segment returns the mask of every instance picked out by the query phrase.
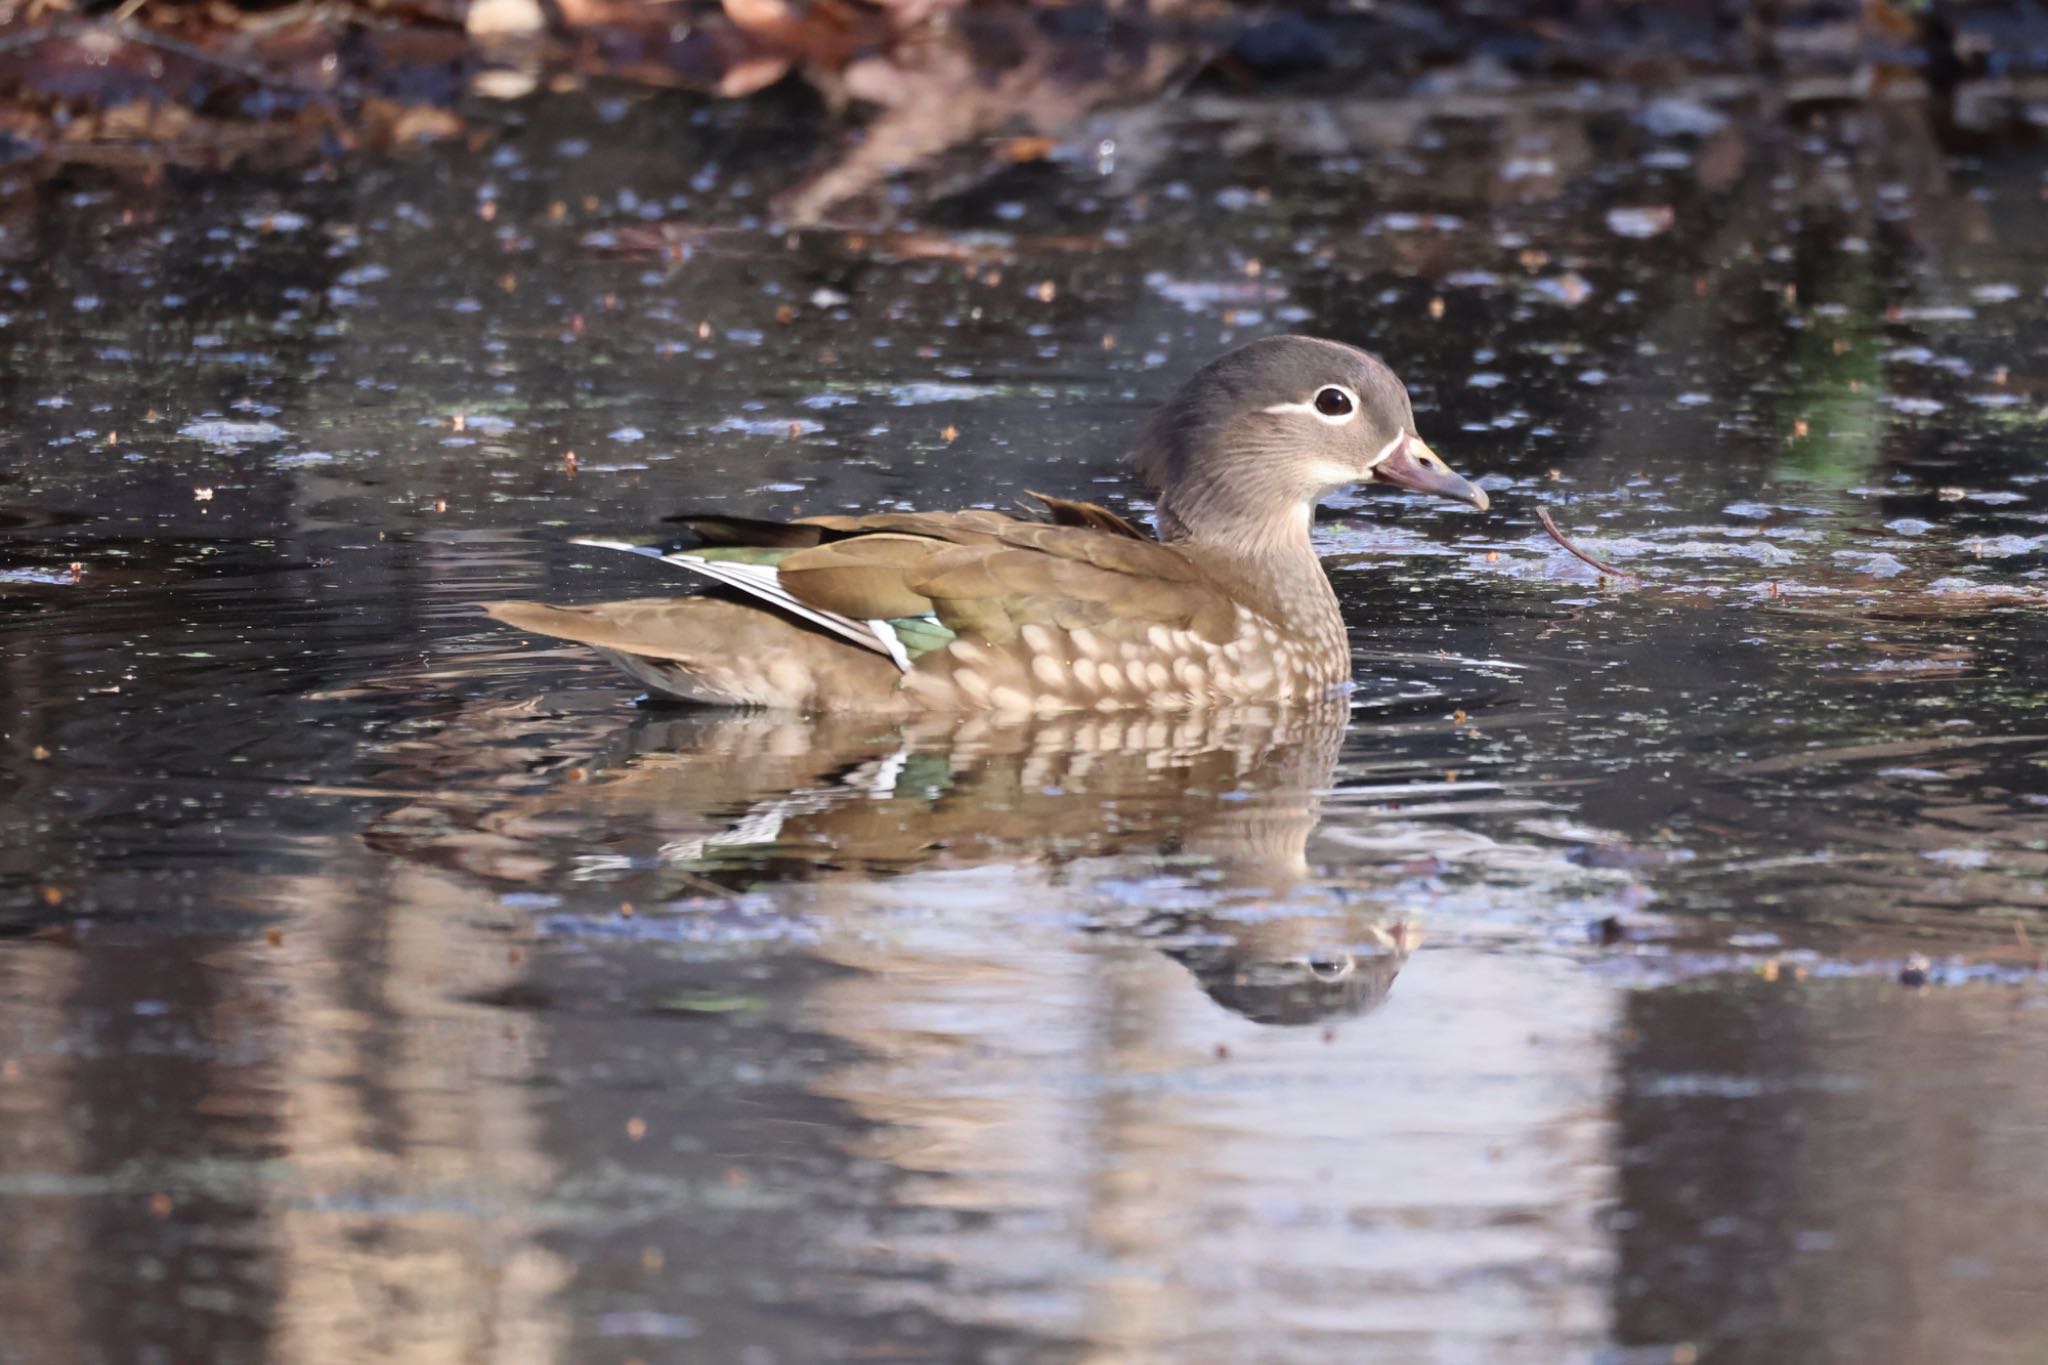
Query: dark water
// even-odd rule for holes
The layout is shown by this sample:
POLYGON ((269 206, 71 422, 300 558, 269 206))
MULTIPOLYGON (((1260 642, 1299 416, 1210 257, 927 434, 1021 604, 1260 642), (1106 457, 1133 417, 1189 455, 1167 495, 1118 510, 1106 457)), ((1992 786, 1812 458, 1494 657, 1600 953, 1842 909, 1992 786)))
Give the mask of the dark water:
POLYGON ((2048 439, 2046 158, 2025 148, 1948 148, 1917 106, 1787 119, 1687 103, 1467 96, 1439 104, 1184 101, 1089 121, 1048 159, 976 179, 926 178, 846 212, 858 227, 768 232, 803 121, 734 107, 539 105, 488 142, 306 177, 0 184, 0 1154, 0 1361, 2000 1362, 2048 1359, 2048 1091, 2039 946, 2048 942, 2048 439), (695 506, 762 516, 893 505, 1008 504, 1033 487, 1133 506, 1117 457, 1148 405, 1230 341, 1284 328, 1369 344, 1411 383, 1424 437, 1495 496, 1490 518, 1377 493, 1343 500, 1319 529, 1353 624, 1361 688, 1331 715, 904 725, 649 709, 598 662, 496 628, 472 604, 505 595, 589 600, 662 590, 659 573, 565 544, 695 506), (1536 506, 1641 583, 1605 584, 1536 529, 1536 506))

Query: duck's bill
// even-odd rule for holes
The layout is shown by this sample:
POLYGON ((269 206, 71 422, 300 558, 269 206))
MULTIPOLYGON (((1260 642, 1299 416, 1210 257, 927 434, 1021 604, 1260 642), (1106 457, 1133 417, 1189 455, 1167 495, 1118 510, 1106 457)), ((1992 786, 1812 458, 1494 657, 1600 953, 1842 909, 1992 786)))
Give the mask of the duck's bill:
POLYGON ((1415 491, 1465 503, 1482 512, 1488 510, 1490 501, 1486 492, 1452 472, 1419 438, 1410 436, 1372 470, 1377 480, 1415 491))

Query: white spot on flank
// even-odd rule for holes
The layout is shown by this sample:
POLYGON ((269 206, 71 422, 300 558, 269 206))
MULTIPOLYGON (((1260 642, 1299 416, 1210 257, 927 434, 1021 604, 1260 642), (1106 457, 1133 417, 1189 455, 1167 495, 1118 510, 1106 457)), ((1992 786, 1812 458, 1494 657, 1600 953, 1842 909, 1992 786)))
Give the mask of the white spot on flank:
POLYGON ((957 691, 956 687, 942 674, 914 670, 905 676, 902 685, 911 692, 935 706, 951 704, 957 691))
POLYGON ((989 692, 991 703, 998 709, 1008 713, 1029 714, 1032 709, 1031 699, 1021 690, 1015 686, 1004 685, 995 687, 989 692))
POLYGON ((813 691, 810 672, 794 659, 778 658, 769 663, 766 682, 781 695, 781 706, 798 705, 813 691))

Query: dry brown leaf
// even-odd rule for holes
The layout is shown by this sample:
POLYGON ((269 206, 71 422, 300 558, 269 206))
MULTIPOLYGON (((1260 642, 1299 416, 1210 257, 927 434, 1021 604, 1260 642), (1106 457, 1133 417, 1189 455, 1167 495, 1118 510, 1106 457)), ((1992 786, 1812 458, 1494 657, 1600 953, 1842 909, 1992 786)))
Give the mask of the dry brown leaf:
POLYGON ((65 130, 66 139, 81 140, 104 139, 166 143, 175 141, 190 132, 196 120, 190 110, 178 105, 136 101, 106 109, 95 119, 81 120, 65 130))
POLYGON ((790 62, 782 57, 767 55, 740 58, 729 67, 718 80, 716 90, 719 95, 727 97, 741 97, 764 89, 782 79, 790 70, 790 62))
POLYGON ((401 145, 459 137, 466 126, 461 118, 449 110, 427 105, 403 105, 385 99, 371 99, 364 104, 364 121, 379 141, 387 145, 401 145))
POLYGON ((1058 143, 1054 138, 1042 136, 1018 136, 1010 139, 999 148, 1002 158, 1013 163, 1025 163, 1043 160, 1056 150, 1058 143))

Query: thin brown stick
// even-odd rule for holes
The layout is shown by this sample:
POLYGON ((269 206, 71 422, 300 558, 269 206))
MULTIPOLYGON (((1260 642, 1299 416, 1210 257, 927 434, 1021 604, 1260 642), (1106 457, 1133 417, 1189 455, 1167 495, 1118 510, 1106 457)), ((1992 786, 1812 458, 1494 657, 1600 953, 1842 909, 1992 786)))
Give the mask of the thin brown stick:
POLYGON ((1538 506, 1536 515, 1543 528, 1556 543, 1572 555, 1601 573, 1620 578, 1637 579, 1637 575, 1609 564, 1588 554, 1566 539, 1556 526, 1547 509, 1538 506))

